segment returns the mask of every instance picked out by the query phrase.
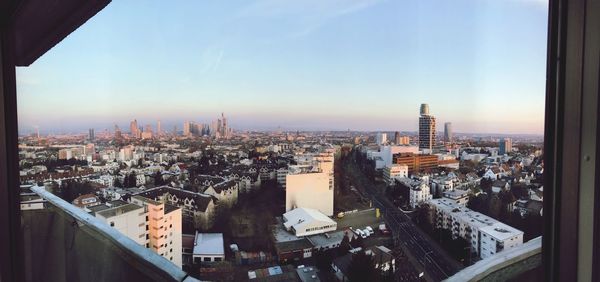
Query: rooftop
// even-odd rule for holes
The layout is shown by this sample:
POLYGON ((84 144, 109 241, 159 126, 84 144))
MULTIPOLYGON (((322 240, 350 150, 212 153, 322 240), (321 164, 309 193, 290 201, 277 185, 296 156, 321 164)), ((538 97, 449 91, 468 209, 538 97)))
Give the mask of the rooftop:
POLYGON ((287 221, 283 224, 288 229, 293 226, 296 229, 300 228, 302 225, 307 224, 311 222, 318 221, 325 222, 333 224, 337 224, 332 219, 315 209, 305 208, 297 208, 283 214, 283 218, 287 221))
POLYGON ((196 236, 194 244, 193 253, 195 255, 201 254, 220 255, 225 255, 224 248, 224 242, 222 233, 196 233, 196 236))
POLYGON ((140 209, 143 209, 143 207, 137 205, 132 203, 128 204, 114 207, 112 207, 95 213, 105 218, 108 218, 124 214, 133 211, 140 209))

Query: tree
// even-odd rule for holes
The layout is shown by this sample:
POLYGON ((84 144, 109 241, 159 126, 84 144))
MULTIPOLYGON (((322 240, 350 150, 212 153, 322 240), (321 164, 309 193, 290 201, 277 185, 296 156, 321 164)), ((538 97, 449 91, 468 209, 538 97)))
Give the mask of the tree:
POLYGON ((119 177, 115 177, 114 183, 114 187, 116 187, 123 188, 124 186, 119 177))
POLYGON ((328 249, 326 250, 320 250, 316 252, 315 253, 315 259, 316 267, 320 270, 324 272, 330 272, 331 270, 331 266, 333 259, 333 249, 328 249))
POLYGON ((157 171, 154 176, 154 184, 157 186, 161 186, 165 184, 165 182, 160 171, 157 171))
POLYGON ((347 276, 350 281, 374 281, 377 277, 377 272, 373 258, 371 255, 367 255, 363 250, 352 255, 352 259, 349 266, 347 276))
POLYGON ((338 249, 338 256, 341 256, 347 253, 351 248, 349 239, 348 234, 345 233, 343 238, 338 249))

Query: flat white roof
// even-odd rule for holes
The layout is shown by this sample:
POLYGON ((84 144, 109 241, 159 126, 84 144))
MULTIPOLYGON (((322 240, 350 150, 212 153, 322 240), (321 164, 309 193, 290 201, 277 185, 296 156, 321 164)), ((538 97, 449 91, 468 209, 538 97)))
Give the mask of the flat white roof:
POLYGON ((224 256, 224 242, 222 233, 196 233, 193 250, 193 255, 220 255, 224 256))
POLYGON ((480 227, 479 230, 483 233, 485 233, 499 241, 503 241, 523 233, 522 231, 500 222, 496 222, 490 226, 480 227))
POLYGON ((287 221, 283 224, 287 229, 293 226, 297 226, 299 227, 304 224, 311 222, 318 221, 331 224, 338 224, 327 216, 315 209, 305 208, 297 208, 283 214, 283 218, 287 221))
POLYGON ((443 210, 446 214, 450 214, 459 218, 470 225, 476 227, 481 231, 499 240, 503 240, 524 232, 503 223, 493 218, 459 205, 448 199, 440 198, 442 199, 433 199, 428 202, 434 205, 438 209, 443 210))

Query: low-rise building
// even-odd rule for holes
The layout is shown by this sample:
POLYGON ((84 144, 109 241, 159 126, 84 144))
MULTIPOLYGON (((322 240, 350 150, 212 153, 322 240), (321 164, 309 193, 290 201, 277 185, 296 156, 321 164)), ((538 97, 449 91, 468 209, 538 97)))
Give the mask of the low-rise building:
POLYGON ((297 208, 284 214, 283 215, 284 225, 287 230, 293 232, 297 236, 306 236, 318 234, 337 230, 337 222, 333 221, 333 220, 317 210, 306 208, 297 208))
POLYGON ((101 203, 98 197, 93 194, 85 194, 79 196, 72 201, 72 204, 80 208, 84 208, 97 205, 101 203))
POLYGON ((448 199, 454 202, 459 205, 464 206, 466 206, 467 202, 468 202, 470 193, 469 190, 451 189, 453 190, 448 190, 444 192, 443 193, 443 197, 448 199))
POLYGON ((193 249, 193 253, 192 255, 194 264, 195 263, 220 262, 225 260, 224 242, 222 233, 200 233, 196 232, 193 249))

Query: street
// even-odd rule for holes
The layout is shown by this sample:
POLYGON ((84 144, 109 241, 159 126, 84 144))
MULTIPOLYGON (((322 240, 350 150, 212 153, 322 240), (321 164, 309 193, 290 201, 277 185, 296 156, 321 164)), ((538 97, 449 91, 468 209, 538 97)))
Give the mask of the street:
POLYGON ((384 193, 384 189, 371 182, 358 167, 353 158, 346 167, 345 172, 352 184, 373 202, 373 207, 379 208, 385 220, 388 227, 391 231, 396 245, 401 247, 408 256, 420 266, 425 273, 425 277, 429 280, 434 281, 440 281, 452 275, 462 269, 461 265, 447 254, 442 248, 430 239, 412 222, 409 216, 401 211, 391 203, 384 193))

